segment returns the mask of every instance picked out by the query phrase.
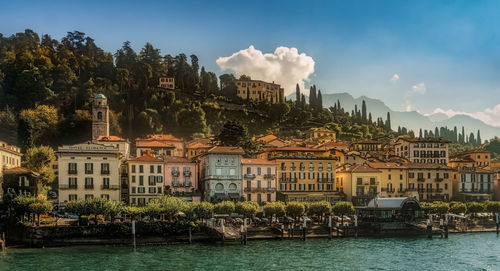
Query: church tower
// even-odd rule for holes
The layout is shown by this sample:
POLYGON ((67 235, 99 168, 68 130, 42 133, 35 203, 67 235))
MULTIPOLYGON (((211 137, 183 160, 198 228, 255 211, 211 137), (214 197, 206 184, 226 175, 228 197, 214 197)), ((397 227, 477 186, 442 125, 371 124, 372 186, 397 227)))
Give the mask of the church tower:
POLYGON ((107 98, 102 94, 97 94, 93 100, 92 109, 92 141, 96 141, 100 136, 109 136, 109 108, 107 102, 107 98))

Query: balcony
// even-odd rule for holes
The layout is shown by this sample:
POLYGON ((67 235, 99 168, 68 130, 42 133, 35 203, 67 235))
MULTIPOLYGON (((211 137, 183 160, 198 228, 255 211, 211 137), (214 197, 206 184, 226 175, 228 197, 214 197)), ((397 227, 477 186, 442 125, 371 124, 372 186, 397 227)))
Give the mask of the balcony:
POLYGON ((59 184, 59 190, 77 189, 77 185, 75 184, 59 184))
POLYGON ((296 167, 295 166, 291 166, 290 169, 290 170, 295 171, 296 167))
POLYGON ((381 192, 393 193, 395 192, 395 188, 381 188, 381 192))
POLYGON ((289 181, 292 182, 297 182, 297 179, 295 178, 290 178, 289 181))
POLYGON ((425 182, 425 178, 417 178, 417 181, 420 182, 425 182))
POLYGON ((94 185, 92 184, 85 184, 84 188, 87 189, 91 190, 94 189, 94 185))
POLYGON ((182 184, 186 187, 190 187, 192 185, 191 181, 186 181, 182 184))
POLYGON ((428 193, 436 192, 435 191, 435 189, 431 188, 427 188, 426 191, 428 193))
POLYGON ((257 176, 254 174, 245 174, 244 177, 246 179, 253 179, 257 176))
POLYGON ((171 173, 173 177, 179 177, 180 173, 179 171, 172 171, 171 173))
POLYGON ((275 188, 254 188, 248 187, 244 189, 244 192, 259 193, 271 193, 276 192, 277 189, 275 188))
POLYGON ((417 191, 417 188, 413 187, 414 188, 408 188, 404 191, 410 192, 411 191, 417 191))
POLYGON ((437 193, 442 193, 443 192, 443 188, 436 188, 435 191, 437 193))
POLYGON ((437 182, 441 182, 445 179, 441 178, 435 178, 435 181, 437 182))
POLYGON ((109 175, 110 173, 109 169, 103 169, 102 171, 101 169, 101 174, 105 175, 109 175))
POLYGON ((75 168, 74 170, 70 169, 68 170, 68 174, 77 174, 77 170, 75 168))
POLYGON ((267 179, 273 179, 277 176, 274 174, 264 174, 264 178, 267 179))
POLYGON ((191 171, 184 171, 183 174, 183 176, 188 177, 190 177, 192 175, 191 171))
POLYGON ((101 185, 101 190, 117 190, 119 189, 119 185, 101 185))
POLYGON ((325 178, 319 178, 318 177, 317 182, 321 182, 320 183, 327 181, 326 180, 325 178))

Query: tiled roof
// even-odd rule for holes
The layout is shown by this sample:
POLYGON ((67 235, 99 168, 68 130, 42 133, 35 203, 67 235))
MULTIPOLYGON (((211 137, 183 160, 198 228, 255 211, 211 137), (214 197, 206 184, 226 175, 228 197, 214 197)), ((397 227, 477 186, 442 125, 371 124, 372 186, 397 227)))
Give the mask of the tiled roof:
POLYGON ((425 163, 410 163, 412 162, 408 163, 407 162, 406 167, 409 169, 438 169, 447 170, 451 170, 454 169, 443 164, 425 163))
POLYGON ((182 139, 180 139, 176 137, 171 134, 150 134, 143 138, 137 138, 136 141, 155 141, 153 140, 160 141, 171 141, 182 142, 182 139))
POLYGON ((397 141, 401 140, 404 141, 415 143, 449 143, 451 142, 443 138, 426 138, 408 137, 400 137, 397 141))
POLYGON ((163 162, 163 159, 159 158, 156 157, 151 154, 146 152, 142 156, 134 158, 129 159, 129 161, 140 162, 163 162))
POLYGON ((154 147, 171 148, 175 148, 175 146, 171 144, 166 142, 159 141, 153 140, 155 141, 150 141, 148 140, 144 141, 140 140, 142 141, 136 141, 136 147, 154 147))
POLYGON ((248 159, 242 159, 241 163, 245 165, 265 165, 275 165, 276 163, 272 161, 264 159, 255 159, 252 158, 248 159))
POLYGON ((324 152, 325 150, 325 148, 324 147, 318 148, 305 147, 301 147, 295 146, 297 147, 288 146, 290 147, 285 147, 273 148, 272 151, 302 151, 319 152, 324 152))
POLYGON ((373 168, 366 164, 355 164, 353 165, 349 164, 345 164, 341 166, 339 172, 342 173, 378 173, 382 172, 377 169, 373 168))
POLYGON ((401 163, 391 162, 387 162, 379 161, 375 162, 371 161, 367 161, 367 164, 373 168, 378 169, 402 169, 406 168, 405 164, 401 163))
POLYGON ((256 138, 257 141, 267 142, 265 143, 272 141, 276 139, 280 139, 278 137, 272 134, 270 134, 268 135, 256 138))
POLYGON ((97 140, 97 141, 110 142, 127 142, 127 140, 123 138, 116 136, 99 136, 97 140))
POLYGON ((166 163, 195 163, 184 157, 170 156, 164 156, 163 159, 166 163))
POLYGON ((213 147, 207 151, 207 153, 212 154, 218 154, 216 153, 223 154, 237 154, 241 155, 245 154, 244 150, 240 147, 226 146, 215 146, 213 147))

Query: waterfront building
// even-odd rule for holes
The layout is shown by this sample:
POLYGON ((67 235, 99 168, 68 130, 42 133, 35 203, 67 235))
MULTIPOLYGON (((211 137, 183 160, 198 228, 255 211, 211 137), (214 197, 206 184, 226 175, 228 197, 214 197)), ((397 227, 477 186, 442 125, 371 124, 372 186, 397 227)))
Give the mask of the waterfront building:
POLYGON ((120 201, 120 152, 118 146, 106 145, 88 142, 81 144, 63 146, 59 147, 56 153, 58 160, 58 185, 59 191, 58 200, 61 205, 68 201, 97 197, 120 201))
POLYGON ((404 137, 400 137, 396 142, 394 146, 395 150, 395 155, 406 159, 410 162, 415 163, 427 163, 442 164, 447 165, 449 161, 449 141, 445 139, 439 138, 426 138, 404 137))
POLYGON ((160 77, 158 87, 161 88, 173 90, 175 89, 175 78, 171 77, 160 77))
POLYGON ((283 147, 287 145, 287 142, 272 134, 268 134, 268 135, 253 138, 255 141, 260 143, 265 147, 272 147, 270 148, 279 147, 283 147))
MULTIPOLYGON (((0 181, 2 180, 3 172, 3 171, 7 169, 21 166, 21 162, 22 154, 20 148, 16 146, 10 145, 3 141, 0 141, 0 181)), ((0 185, 0 202, 2 201, 2 197, 3 193, 2 189, 2 185, 0 185)))
POLYGON ((96 141, 97 143, 108 146, 110 145, 113 146, 117 146, 120 153, 120 159, 124 161, 128 159, 130 155, 130 142, 126 139, 116 136, 99 136, 96 141))
POLYGON ((406 197, 407 182, 408 183, 407 175, 408 171, 404 163, 380 161, 375 161, 368 161, 367 164, 371 167, 380 171, 381 171, 380 186, 381 186, 380 193, 380 197, 390 198, 399 197, 406 197))
POLYGON ((494 172, 483 168, 478 168, 474 166, 469 167, 467 166, 456 167, 456 172, 454 173, 453 184, 453 198, 457 200, 472 201, 477 201, 492 200, 494 192, 494 172))
POLYGON ((142 155, 147 151, 152 151, 155 156, 171 156, 184 157, 184 141, 170 134, 150 134, 143 138, 136 138, 136 157, 140 157, 142 155))
POLYGON ((335 184, 340 191, 345 194, 346 200, 351 201, 357 206, 366 206, 370 200, 378 196, 381 191, 381 184, 382 172, 379 170, 372 167, 369 164, 365 163, 363 164, 344 164, 336 169, 336 173, 337 175, 335 184))
POLYGON ((273 83, 275 82, 270 83, 258 80, 236 80, 236 96, 244 100, 267 101, 271 103, 280 103, 284 101, 284 89, 278 84, 273 83))
POLYGON ((491 164, 495 166, 493 166, 492 165, 491 170, 493 173, 493 200, 498 201, 500 201, 500 167, 499 167, 494 163, 491 164))
POLYGON ((4 170, 1 185, 4 192, 5 190, 5 194, 18 195, 32 196, 36 196, 39 194, 40 188, 37 181, 39 174, 29 169, 22 167, 12 167, 4 170))
POLYGON ((144 206, 152 199, 164 194, 164 163, 163 159, 154 156, 153 152, 144 152, 142 156, 127 160, 129 176, 129 201, 131 206, 144 206))
POLYGON ((278 199, 286 202, 291 201, 298 201, 311 202, 325 200, 334 203, 343 197, 336 188, 334 183, 335 177, 335 169, 339 160, 339 157, 332 156, 328 150, 304 147, 283 147, 270 150, 264 157, 275 162, 277 166, 278 190, 278 199))
POLYGON ((211 144, 211 139, 207 138, 204 139, 196 139, 189 142, 185 145, 187 159, 191 160, 199 156, 207 151, 214 146, 211 144))
POLYGON ((204 189, 204 196, 206 201, 219 201, 227 199, 238 200, 242 198, 242 177, 241 160, 244 153, 243 149, 239 147, 216 146, 201 154, 200 160, 201 166, 201 183, 204 189))
POLYGON ((198 166, 196 162, 182 157, 173 157, 164 157, 165 169, 165 176, 164 180, 165 192, 173 195, 177 197, 181 197, 188 201, 201 201, 201 192, 198 186, 198 166))
POLYGON ((453 168, 441 164, 408 163, 405 165, 408 170, 408 184, 406 189, 407 195, 415 197, 420 201, 433 201, 437 200, 442 201, 449 201, 453 194, 452 179, 452 175, 454 172, 453 168))
POLYGON ((109 108, 108 104, 107 99, 103 94, 97 94, 92 102, 92 141, 96 141, 99 137, 103 136, 105 137, 109 136, 109 108))
POLYGON ((245 200, 257 202, 259 205, 263 205, 267 202, 271 202, 276 201, 277 182, 276 173, 276 162, 262 159, 242 159, 243 175, 243 181, 242 185, 243 189, 243 196, 245 200))
MULTIPOLYGON (((372 222, 369 224, 375 230, 380 230, 383 226, 385 224, 393 222, 407 222, 414 223, 426 218, 425 210, 421 206, 418 200, 412 197, 399 197, 395 198, 378 198, 370 200, 367 206, 357 207, 356 210, 361 220, 365 222, 372 222), (376 222, 382 223, 374 225, 373 222, 378 223, 376 222)), ((405 223, 399 223, 397 224, 392 224, 390 228, 393 232, 398 230, 403 231, 411 231, 412 229, 405 223)))
POLYGON ((374 140, 361 140, 359 141, 353 142, 349 147, 349 151, 354 151, 365 157, 369 154, 372 153, 378 153, 383 151, 382 142, 381 142, 374 140))

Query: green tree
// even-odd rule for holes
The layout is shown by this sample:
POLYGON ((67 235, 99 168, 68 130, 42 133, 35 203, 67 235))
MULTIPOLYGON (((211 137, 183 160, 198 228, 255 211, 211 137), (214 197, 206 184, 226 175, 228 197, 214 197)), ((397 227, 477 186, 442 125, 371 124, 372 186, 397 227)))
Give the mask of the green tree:
POLYGON ((214 211, 214 205, 209 202, 198 202, 194 204, 194 211, 196 215, 197 218, 202 219, 207 219, 211 218, 214 211))
POLYGON ((496 201, 487 201, 485 204, 486 208, 485 209, 489 212, 493 214, 498 213, 500 213, 500 202, 496 201))
POLYGON ((216 203, 214 207, 214 212, 217 214, 224 214, 229 215, 235 211, 235 206, 234 202, 230 201, 221 201, 223 202, 216 203))
POLYGON ((345 215, 350 215, 354 213, 355 211, 353 204, 351 202, 343 201, 339 201, 332 208, 335 215, 339 216, 340 215, 342 220, 342 224, 343 224, 343 220, 345 215))
POLYGON ((320 219, 321 220, 323 216, 324 216, 331 213, 332 211, 332 207, 330 203, 326 201, 322 201, 318 202, 315 202, 310 204, 308 211, 307 210, 308 215, 318 216, 320 219))
POLYGON ((270 218, 270 222, 271 221, 273 216, 280 217, 284 216, 286 213, 286 206, 283 202, 279 201, 275 201, 277 202, 266 202, 266 204, 263 208, 264 211, 266 216, 270 218))
POLYGON ((477 202, 467 202, 467 213, 471 214, 474 216, 478 213, 483 212, 485 211, 485 207, 484 204, 477 202))
POLYGON ((38 147, 34 147, 27 149, 25 155, 25 159, 24 163, 25 167, 39 174, 38 181, 43 186, 51 183, 55 179, 55 175, 54 171, 52 167, 56 160, 55 152, 51 147, 47 146, 40 146, 38 147))
POLYGON ((246 218, 255 216, 258 211, 258 204, 255 202, 247 201, 243 201, 245 202, 240 202, 236 203, 235 208, 235 212, 241 215, 242 215, 246 218))
POLYGON ((455 203, 450 203, 450 212, 456 214, 466 213, 467 211, 467 207, 465 203, 459 202, 453 202, 455 203))
POLYGON ((58 113, 56 107, 44 105, 40 105, 32 109, 26 109, 22 111, 19 116, 18 136, 23 148, 29 148, 55 138, 57 135, 58 113))
POLYGON ((45 214, 47 214, 51 212, 53 208, 53 205, 49 202, 45 200, 38 200, 35 202, 31 203, 28 207, 29 212, 37 216, 37 224, 39 227, 40 223, 40 215, 45 214))
POLYGON ((292 216, 297 222, 297 217, 304 215, 306 210, 305 207, 304 203, 295 201, 291 201, 286 204, 286 211, 287 215, 292 216))

